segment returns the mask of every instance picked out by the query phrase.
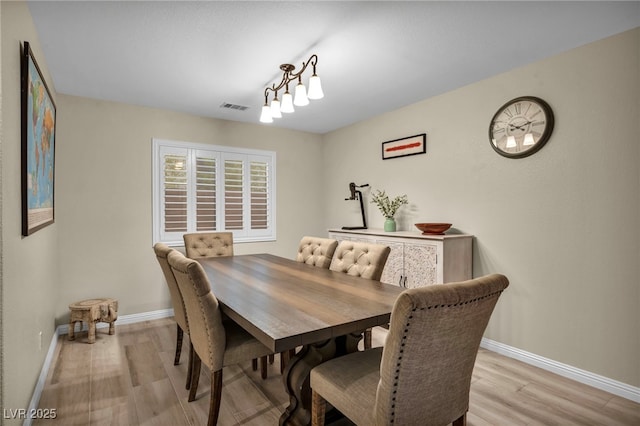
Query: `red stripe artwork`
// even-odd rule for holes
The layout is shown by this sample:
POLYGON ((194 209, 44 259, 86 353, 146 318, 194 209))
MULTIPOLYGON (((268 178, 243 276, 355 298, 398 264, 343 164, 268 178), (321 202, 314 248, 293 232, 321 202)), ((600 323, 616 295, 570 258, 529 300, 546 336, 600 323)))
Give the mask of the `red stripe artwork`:
POLYGON ((426 153, 426 135, 425 133, 408 137, 394 140, 382 143, 382 156, 383 160, 393 158, 426 153))

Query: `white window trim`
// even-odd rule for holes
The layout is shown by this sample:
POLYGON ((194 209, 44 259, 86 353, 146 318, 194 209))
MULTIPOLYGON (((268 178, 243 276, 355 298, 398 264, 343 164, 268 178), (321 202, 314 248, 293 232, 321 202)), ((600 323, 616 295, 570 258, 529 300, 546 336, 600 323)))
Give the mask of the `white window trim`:
MULTIPOLYGON (((163 209, 162 160, 160 153, 162 147, 174 148, 193 151, 200 150, 211 152, 216 152, 216 158, 223 161, 226 156, 234 157, 238 155, 247 156, 250 162, 252 158, 270 158, 270 172, 268 176, 268 187, 270 188, 268 201, 270 208, 270 225, 268 229, 262 232, 254 232, 254 235, 247 235, 246 223, 250 218, 250 212, 247 216, 250 203, 244 202, 245 210, 244 216, 245 230, 231 230, 234 235, 234 243, 276 241, 276 153, 271 151, 187 142, 152 138, 152 200, 153 204, 152 213, 152 237, 153 243, 162 242, 170 246, 180 246, 184 244, 183 240, 175 238, 167 240, 162 238, 163 209)), ((217 182, 222 182, 223 167, 217 167, 216 172, 217 182)), ((217 191, 217 198, 218 206, 223 206, 223 198, 222 191, 217 191)), ((216 231, 224 232, 224 214, 220 212, 221 218, 218 222, 222 228, 216 231)), ((245 178, 248 183, 249 167, 247 167, 245 178)), ((248 190, 244 197, 250 197, 248 190)), ((224 163, 220 160, 219 164, 224 163)))

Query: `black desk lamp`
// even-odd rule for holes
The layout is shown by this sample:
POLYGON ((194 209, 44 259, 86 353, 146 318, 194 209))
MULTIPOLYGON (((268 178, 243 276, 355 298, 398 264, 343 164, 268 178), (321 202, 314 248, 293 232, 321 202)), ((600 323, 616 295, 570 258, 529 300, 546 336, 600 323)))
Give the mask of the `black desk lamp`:
POLYGON ((357 185, 352 182, 349 185, 350 193, 350 197, 344 200, 359 200, 360 204, 363 226, 343 226, 342 229, 346 230, 367 229, 367 227, 365 215, 362 195, 361 191, 360 191, 355 188, 361 188, 370 186, 369 184, 357 185))

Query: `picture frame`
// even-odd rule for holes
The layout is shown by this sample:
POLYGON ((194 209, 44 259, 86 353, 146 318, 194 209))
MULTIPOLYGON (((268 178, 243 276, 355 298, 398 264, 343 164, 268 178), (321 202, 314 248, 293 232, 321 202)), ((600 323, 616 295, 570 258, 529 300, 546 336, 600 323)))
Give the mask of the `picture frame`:
POLYGON ((22 171, 21 175, 22 197, 22 236, 28 236, 54 222, 55 155, 56 106, 40 69, 31 50, 30 44, 24 41, 21 59, 21 151, 22 171))
POLYGON ((393 140, 382 143, 382 158, 383 160, 421 154, 426 154, 426 133, 420 134, 398 139, 393 140))

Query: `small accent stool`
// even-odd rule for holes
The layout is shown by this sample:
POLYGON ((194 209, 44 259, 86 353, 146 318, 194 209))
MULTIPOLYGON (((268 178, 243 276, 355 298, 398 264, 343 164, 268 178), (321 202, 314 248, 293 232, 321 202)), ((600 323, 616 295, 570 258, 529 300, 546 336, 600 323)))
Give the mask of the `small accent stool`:
POLYGON ((99 298, 97 299, 92 299, 76 302, 69 305, 70 313, 70 318, 68 336, 69 340, 75 340, 75 323, 80 321, 82 329, 82 322, 86 322, 88 326, 88 343, 93 344, 95 341, 96 322, 105 322, 109 323, 109 335, 115 334, 115 328, 114 323, 117 318, 118 300, 110 298, 99 298))

